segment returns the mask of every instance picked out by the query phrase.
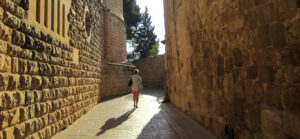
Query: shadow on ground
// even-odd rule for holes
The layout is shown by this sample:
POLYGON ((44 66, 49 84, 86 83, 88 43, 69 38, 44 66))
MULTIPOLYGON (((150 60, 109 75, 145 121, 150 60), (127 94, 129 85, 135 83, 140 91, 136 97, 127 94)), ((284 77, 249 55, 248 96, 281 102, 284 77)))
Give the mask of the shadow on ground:
POLYGON ((159 110, 143 128, 139 135, 138 135, 137 139, 146 139, 150 138, 161 139, 211 139, 216 139, 216 137, 189 116, 183 113, 178 109, 173 106, 172 104, 168 103, 161 103, 163 102, 164 94, 161 90, 158 90, 152 89, 152 91, 147 91, 143 94, 146 95, 150 95, 156 97, 156 100, 159 105, 158 108, 159 110))
POLYGON ((136 109, 131 109, 131 110, 125 113, 119 117, 117 118, 111 118, 106 121, 104 125, 100 128, 102 130, 100 131, 95 135, 98 136, 104 133, 108 130, 116 127, 120 125, 128 119, 129 119, 129 117, 135 110, 136 109))
POLYGON ((179 134, 173 129, 169 122, 165 119, 163 115, 163 111, 159 111, 159 112, 152 117, 152 118, 142 130, 137 139, 153 139, 151 138, 160 139, 179 139, 181 138, 179 134))

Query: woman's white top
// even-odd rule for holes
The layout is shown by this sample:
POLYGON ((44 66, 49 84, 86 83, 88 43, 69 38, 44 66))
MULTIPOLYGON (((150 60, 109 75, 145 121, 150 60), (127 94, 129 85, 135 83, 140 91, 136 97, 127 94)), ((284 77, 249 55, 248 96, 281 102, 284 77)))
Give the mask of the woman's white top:
POLYGON ((135 74, 131 76, 132 80, 132 90, 138 90, 142 88, 143 88, 142 81, 141 77, 137 74, 135 74))

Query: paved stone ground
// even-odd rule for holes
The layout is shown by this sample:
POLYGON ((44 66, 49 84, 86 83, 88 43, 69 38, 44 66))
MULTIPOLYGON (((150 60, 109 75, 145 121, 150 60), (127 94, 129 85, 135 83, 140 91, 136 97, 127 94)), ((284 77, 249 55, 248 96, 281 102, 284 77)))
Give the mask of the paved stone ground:
POLYGON ((189 139, 216 139, 210 132, 203 128, 196 122, 181 112, 170 104, 160 104, 164 95, 162 90, 146 89, 140 96, 139 108, 135 109, 133 107, 132 94, 130 94, 119 97, 101 102, 90 111, 75 122, 66 129, 54 136, 53 139, 119 139, 189 139))

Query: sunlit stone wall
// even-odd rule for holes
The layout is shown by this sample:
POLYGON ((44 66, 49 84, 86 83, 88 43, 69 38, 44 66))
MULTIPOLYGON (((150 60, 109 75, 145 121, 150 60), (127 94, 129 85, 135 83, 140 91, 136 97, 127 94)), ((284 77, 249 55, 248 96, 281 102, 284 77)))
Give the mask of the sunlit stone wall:
POLYGON ((98 102, 100 89, 100 71, 102 59, 104 43, 104 7, 97 1, 74 0, 70 1, 60 0, 1 0, 0 3, 0 107, 0 139, 23 138, 49 138, 69 125, 92 108, 98 102))

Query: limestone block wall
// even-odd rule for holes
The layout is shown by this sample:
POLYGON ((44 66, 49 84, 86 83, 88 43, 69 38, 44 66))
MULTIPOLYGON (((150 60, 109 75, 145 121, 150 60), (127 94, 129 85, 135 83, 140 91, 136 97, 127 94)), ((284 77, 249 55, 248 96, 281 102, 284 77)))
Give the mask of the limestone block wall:
POLYGON ((167 45, 165 62, 167 74, 166 88, 172 103, 194 118, 221 138, 300 138, 300 83, 300 31, 299 0, 293 0, 187 0, 164 0, 166 23, 166 39, 167 45))
POLYGON ((106 5, 105 24, 105 52, 104 56, 106 60, 110 61, 111 62, 118 62, 120 63, 127 60, 126 39, 126 26, 124 21, 123 12, 123 1, 121 0, 105 0, 104 3, 106 5))
POLYGON ((120 19, 124 20, 123 13, 123 1, 121 0, 104 0, 104 2, 106 6, 109 10, 109 12, 120 18, 120 19))
POLYGON ((124 94, 130 92, 130 90, 128 86, 128 82, 132 74, 132 72, 135 67, 136 66, 123 64, 117 63, 106 63, 105 65, 104 63, 101 72, 101 81, 102 79, 101 86, 101 92, 100 94, 101 98, 107 98, 124 94))
POLYGON ((164 60, 164 55, 160 55, 152 58, 143 59, 136 61, 133 62, 133 63, 140 71, 139 75, 142 77, 143 82, 143 86, 147 88, 164 88, 165 73, 164 60))
POLYGON ((126 41, 126 28, 124 20, 123 20, 112 13, 108 12, 106 14, 106 21, 105 19, 106 25, 105 29, 106 31, 105 39, 106 43, 105 50, 105 59, 112 62, 120 62, 125 61, 127 60, 126 41))
MULTIPOLYGON (((90 1, 80 0, 64 1, 54 0, 55 17, 53 22, 56 28, 53 31, 50 24, 48 27, 43 27, 46 20, 41 20, 37 23, 37 19, 30 16, 35 16, 44 19, 43 15, 36 15, 37 11, 32 14, 28 14, 32 7, 32 1, 37 5, 42 6, 39 0, 1 0, 0 3, 0 106, 0 139, 6 139, 15 138, 19 139, 24 138, 49 138, 61 130, 65 128, 85 113, 97 103, 100 89, 100 75, 101 57, 103 49, 104 39, 104 19, 103 9, 97 1, 90 1), (90 24, 93 31, 91 32, 90 41, 86 32, 85 20, 85 6, 91 12, 92 24, 90 24), (66 36, 62 36, 62 30, 56 29, 63 18, 70 26, 65 26, 66 36)), ((52 20, 50 10, 48 20, 52 20)), ((34 6, 37 10, 39 6, 34 6)))

